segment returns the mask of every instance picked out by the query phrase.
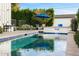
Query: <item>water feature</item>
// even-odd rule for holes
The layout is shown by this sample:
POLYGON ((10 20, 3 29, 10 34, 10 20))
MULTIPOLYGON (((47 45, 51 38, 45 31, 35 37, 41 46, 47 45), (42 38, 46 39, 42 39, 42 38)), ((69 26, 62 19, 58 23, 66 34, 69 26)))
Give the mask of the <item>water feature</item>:
MULTIPOLYGON (((37 34, 32 36, 28 39, 30 40, 31 38, 34 39, 32 38, 36 39, 37 39, 37 40, 29 44, 24 46, 21 48, 20 48, 17 50, 13 52, 12 51, 12 55, 26 56, 65 56, 66 54, 66 49, 67 41, 66 43, 67 37, 67 35, 55 34, 43 34, 41 35, 37 34), (13 55, 13 53, 14 53, 14 54, 13 55)), ((26 38, 27 38, 27 37, 26 36, 26 38)))

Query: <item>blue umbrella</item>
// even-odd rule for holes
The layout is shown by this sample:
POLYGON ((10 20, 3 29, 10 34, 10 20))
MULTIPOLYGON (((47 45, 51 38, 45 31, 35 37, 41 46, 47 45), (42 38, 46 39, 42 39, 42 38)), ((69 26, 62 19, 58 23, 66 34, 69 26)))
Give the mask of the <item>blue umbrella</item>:
POLYGON ((42 13, 41 14, 37 14, 36 17, 43 18, 48 18, 50 17, 46 14, 42 13))
POLYGON ((48 15, 44 13, 39 13, 41 14, 37 14, 36 17, 42 18, 44 21, 44 18, 49 18, 49 16, 48 15))

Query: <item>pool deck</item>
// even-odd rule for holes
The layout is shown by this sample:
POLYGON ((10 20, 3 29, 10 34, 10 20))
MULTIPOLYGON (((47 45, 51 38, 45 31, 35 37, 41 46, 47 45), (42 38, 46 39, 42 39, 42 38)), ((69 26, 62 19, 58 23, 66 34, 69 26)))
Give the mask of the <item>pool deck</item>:
POLYGON ((3 38, 5 38, 15 36, 25 34, 29 34, 33 33, 31 34, 36 33, 40 30, 27 30, 25 31, 19 31, 9 32, 5 32, 1 34, 0 35, 0 39, 3 38))
POLYGON ((79 49, 77 45, 74 40, 74 35, 75 33, 71 31, 70 33, 69 31, 67 42, 67 50, 66 55, 69 56, 79 56, 79 49))
POLYGON ((5 41, 7 42, 0 43, 0 56, 10 56, 11 54, 11 41, 5 41))
MULTIPOLYGON (((76 33, 72 32, 69 32, 68 35, 67 44, 67 48, 66 55, 69 56, 79 56, 79 49, 76 44, 74 40, 74 36, 72 36, 76 33)), ((10 56, 11 54, 10 53, 11 47, 10 49, 11 45, 10 47, 11 43, 10 40, 8 41, 6 41, 2 43, 0 43, 0 56, 10 56)), ((9 32, 5 32, 2 34, 0 34, 0 39, 3 38, 10 37, 15 35, 16 36, 17 35, 24 34, 28 33, 26 34, 35 33, 39 31, 37 30, 29 30, 25 31, 19 31, 9 32)))

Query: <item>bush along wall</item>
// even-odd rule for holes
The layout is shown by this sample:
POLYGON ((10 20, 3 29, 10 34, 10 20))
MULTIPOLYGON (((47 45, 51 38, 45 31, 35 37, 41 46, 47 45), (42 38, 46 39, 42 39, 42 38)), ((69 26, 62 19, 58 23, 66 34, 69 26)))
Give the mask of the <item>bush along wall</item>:
POLYGON ((0 27, 0 34, 3 33, 3 30, 1 26, 0 27))
POLYGON ((21 26, 19 26, 18 25, 17 30, 34 30, 36 28, 31 25, 25 24, 21 26))
POLYGON ((76 32, 76 34, 74 36, 75 41, 79 49, 79 32, 76 32))

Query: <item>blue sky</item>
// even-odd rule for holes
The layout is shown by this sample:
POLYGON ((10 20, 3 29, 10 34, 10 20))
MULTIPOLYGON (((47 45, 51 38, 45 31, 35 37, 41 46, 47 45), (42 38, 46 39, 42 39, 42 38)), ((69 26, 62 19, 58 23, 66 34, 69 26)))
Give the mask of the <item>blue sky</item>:
POLYGON ((41 8, 45 9, 43 8, 47 9, 50 8, 54 8, 55 14, 72 14, 76 13, 79 7, 79 3, 21 3, 20 5, 20 9, 24 9, 27 8, 32 9, 39 8, 37 9, 41 8))

